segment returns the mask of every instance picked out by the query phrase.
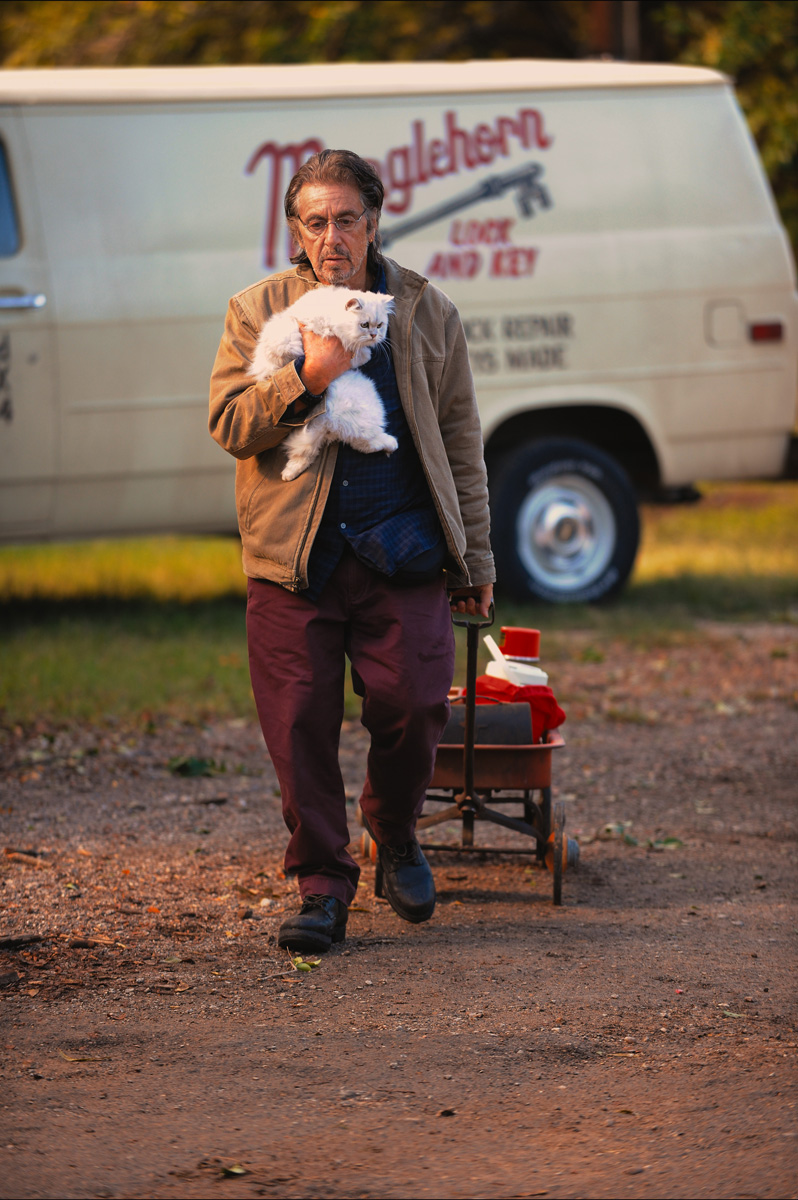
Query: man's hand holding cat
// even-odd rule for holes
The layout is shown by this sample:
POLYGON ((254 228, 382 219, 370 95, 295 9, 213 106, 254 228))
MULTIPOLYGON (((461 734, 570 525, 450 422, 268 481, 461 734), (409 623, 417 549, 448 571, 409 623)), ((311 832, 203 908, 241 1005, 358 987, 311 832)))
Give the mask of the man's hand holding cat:
POLYGON ((337 337, 322 337, 300 324, 305 354, 305 361, 300 373, 300 377, 306 389, 311 395, 320 396, 332 382, 352 367, 352 357, 337 337))

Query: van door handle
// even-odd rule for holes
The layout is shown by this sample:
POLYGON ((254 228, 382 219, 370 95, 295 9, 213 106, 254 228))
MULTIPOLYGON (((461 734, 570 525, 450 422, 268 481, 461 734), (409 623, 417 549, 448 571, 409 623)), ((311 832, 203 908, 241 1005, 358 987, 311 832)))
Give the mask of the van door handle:
POLYGON ((0 310, 25 309, 39 309, 46 305, 47 299, 45 295, 40 293, 25 295, 0 295, 0 310))

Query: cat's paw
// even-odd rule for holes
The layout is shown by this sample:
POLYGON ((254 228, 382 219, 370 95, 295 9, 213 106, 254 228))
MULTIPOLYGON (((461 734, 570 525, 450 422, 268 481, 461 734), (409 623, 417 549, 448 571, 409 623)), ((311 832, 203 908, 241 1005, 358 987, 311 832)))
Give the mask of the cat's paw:
POLYGON ((281 474, 281 478, 285 481, 291 481, 296 478, 306 470, 309 464, 307 462, 295 460, 289 460, 281 474))
POLYGON ((390 434, 382 433, 376 433, 370 436, 349 437, 345 439, 352 448, 364 454, 371 454, 381 452, 389 455, 398 448, 398 440, 390 434))

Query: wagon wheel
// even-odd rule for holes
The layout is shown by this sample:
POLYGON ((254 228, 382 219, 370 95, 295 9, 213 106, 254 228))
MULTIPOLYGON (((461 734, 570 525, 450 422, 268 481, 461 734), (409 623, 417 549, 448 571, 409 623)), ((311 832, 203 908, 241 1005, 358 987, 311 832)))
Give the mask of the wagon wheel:
POLYGON ((559 801, 552 806, 552 831, 549 836, 546 854, 546 865, 553 875, 553 904, 559 907, 562 903, 562 876, 567 864, 566 857, 568 850, 568 844, 564 836, 565 816, 565 807, 563 802, 559 801))

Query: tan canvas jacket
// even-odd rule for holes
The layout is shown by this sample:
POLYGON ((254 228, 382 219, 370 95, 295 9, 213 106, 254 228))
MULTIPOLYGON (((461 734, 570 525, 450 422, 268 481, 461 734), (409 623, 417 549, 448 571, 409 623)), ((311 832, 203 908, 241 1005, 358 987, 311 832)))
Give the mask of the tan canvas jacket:
MULTIPOLYGON (((309 264, 264 279, 237 294, 230 300, 224 332, 211 377, 209 430, 214 439, 236 458, 236 499, 246 575, 268 579, 297 592, 308 585, 308 559, 329 492, 338 446, 329 444, 305 472, 289 483, 280 479, 286 456, 278 448, 292 426, 280 423, 289 405, 305 392, 293 363, 280 369, 266 381, 252 382, 247 372, 263 322, 318 284, 309 264)), ((489 513, 482 438, 463 327, 453 303, 424 278, 385 259, 387 286, 396 301, 389 325, 393 359, 403 408, 441 521, 453 563, 448 583, 482 585, 496 579, 489 541, 489 513)), ((303 415, 303 420, 312 420, 325 410, 323 402, 303 415)))

